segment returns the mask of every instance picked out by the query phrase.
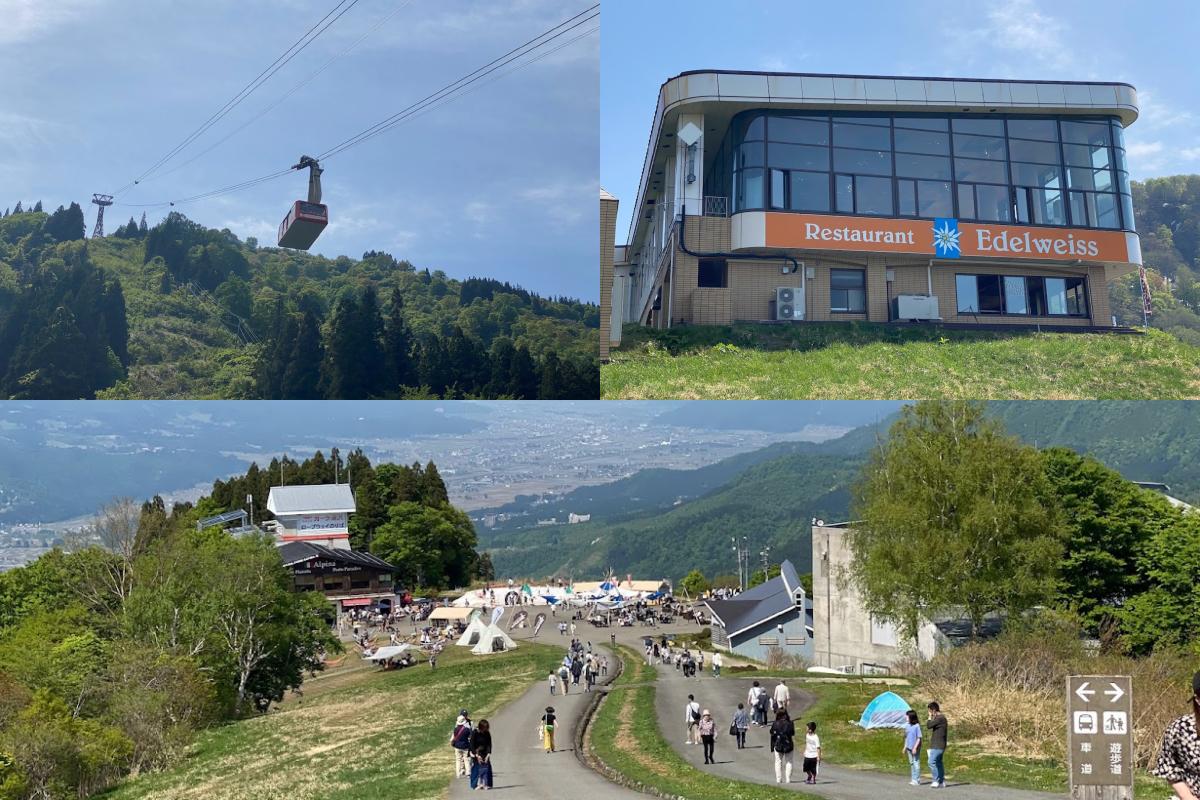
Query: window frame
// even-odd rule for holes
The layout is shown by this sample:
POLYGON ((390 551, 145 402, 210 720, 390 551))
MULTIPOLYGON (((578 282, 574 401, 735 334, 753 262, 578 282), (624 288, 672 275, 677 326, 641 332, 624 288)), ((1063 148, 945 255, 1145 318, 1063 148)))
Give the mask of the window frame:
POLYGON ((955 313, 960 316, 1026 318, 1091 319, 1090 283, 1087 275, 1019 275, 984 272, 955 272, 955 313), (984 311, 978 308, 963 310, 960 300, 961 293, 959 282, 964 279, 974 279, 976 304, 979 305, 979 281, 981 277, 998 280, 1000 292, 1000 311, 984 311), (1064 281, 1063 300, 1066 308, 1070 308, 1073 296, 1082 311, 1060 313, 1051 311, 1051 295, 1049 285, 1050 280, 1064 281), (1009 281, 1021 277, 1023 284, 1023 304, 1026 312, 1009 311, 1009 281), (1034 301, 1035 289, 1040 286, 1044 313, 1033 313, 1038 304, 1034 301))
POLYGON ((866 268, 836 267, 830 267, 829 276, 830 314, 866 314, 868 304, 866 268), (835 273, 853 273, 859 275, 861 288, 856 289, 850 288, 839 288, 835 290, 833 283, 833 277, 835 273), (847 307, 843 308, 835 307, 834 302, 834 291, 847 293, 847 307), (850 308, 850 293, 860 290, 862 299, 862 309, 850 308))

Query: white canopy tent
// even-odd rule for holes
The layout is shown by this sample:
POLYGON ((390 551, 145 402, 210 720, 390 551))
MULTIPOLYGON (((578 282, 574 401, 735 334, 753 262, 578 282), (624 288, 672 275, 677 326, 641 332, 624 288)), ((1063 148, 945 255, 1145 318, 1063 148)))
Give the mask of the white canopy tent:
POLYGON ((396 657, 411 649, 411 645, 407 644, 391 645, 382 647, 371 655, 365 657, 366 660, 377 661, 385 660, 396 657))
POLYGON ((476 645, 472 649, 472 654, 489 654, 514 649, 518 646, 503 630, 493 624, 487 626, 476 645))
POLYGON ((465 631, 456 643, 457 646, 464 646, 471 647, 478 643, 487 629, 488 626, 480 620, 478 616, 474 616, 471 620, 465 631))

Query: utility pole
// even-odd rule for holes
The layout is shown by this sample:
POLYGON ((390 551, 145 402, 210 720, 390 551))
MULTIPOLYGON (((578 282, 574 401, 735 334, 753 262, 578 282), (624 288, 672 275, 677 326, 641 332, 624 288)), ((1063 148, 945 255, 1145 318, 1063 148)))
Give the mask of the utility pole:
POLYGON ((764 583, 769 579, 768 566, 769 553, 771 548, 767 545, 760 553, 762 560, 762 566, 764 574, 764 583))
POLYGON ((97 221, 93 233, 93 238, 104 238, 104 233, 103 221, 104 219, 104 209, 113 204, 113 197, 109 195, 98 194, 94 194, 92 202, 98 206, 97 221))

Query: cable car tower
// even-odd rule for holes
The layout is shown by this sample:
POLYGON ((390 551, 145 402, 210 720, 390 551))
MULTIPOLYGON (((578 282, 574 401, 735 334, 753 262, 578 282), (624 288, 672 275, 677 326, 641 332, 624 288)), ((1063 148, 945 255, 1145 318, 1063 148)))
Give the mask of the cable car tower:
POLYGON ((92 202, 98 206, 98 211, 96 223, 93 233, 93 238, 104 238, 104 233, 103 223, 104 215, 104 209, 113 204, 113 196, 101 194, 94 194, 92 202))

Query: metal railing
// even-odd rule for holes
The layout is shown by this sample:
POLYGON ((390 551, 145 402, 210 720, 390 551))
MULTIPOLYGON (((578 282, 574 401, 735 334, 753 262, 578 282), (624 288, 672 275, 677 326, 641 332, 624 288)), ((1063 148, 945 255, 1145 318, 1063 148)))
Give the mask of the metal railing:
POLYGON ((703 201, 702 212, 703 216, 716 217, 729 217, 729 205, 728 198, 721 196, 704 196, 703 201))

